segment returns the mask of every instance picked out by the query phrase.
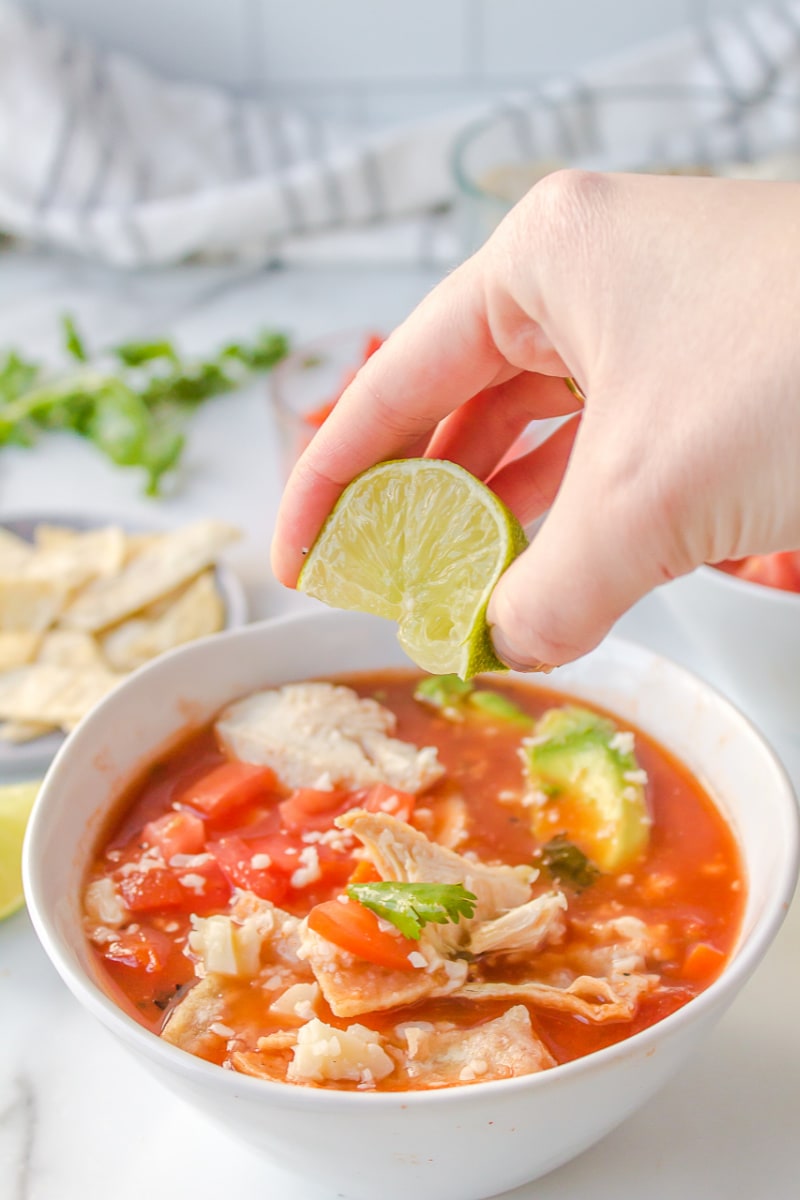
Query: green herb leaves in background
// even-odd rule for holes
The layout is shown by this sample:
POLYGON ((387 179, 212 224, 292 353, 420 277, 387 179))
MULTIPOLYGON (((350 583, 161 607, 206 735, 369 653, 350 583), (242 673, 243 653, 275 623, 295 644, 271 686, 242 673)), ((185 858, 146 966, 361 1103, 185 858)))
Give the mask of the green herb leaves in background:
POLYGON ((265 330, 251 343, 235 342, 222 347, 211 359, 185 360, 170 341, 160 339, 120 344, 96 362, 71 316, 63 317, 64 350, 71 362, 60 374, 25 359, 13 349, 0 358, 0 445, 32 446, 44 430, 68 430, 91 441, 116 465, 144 470, 148 495, 159 495, 163 476, 178 465, 185 442, 185 426, 192 411, 207 399, 237 389, 254 373, 268 370, 288 354, 288 339, 281 333, 265 330))
POLYGON ((386 881, 351 885, 347 889, 347 895, 375 913, 378 917, 391 923, 405 936, 415 940, 419 939, 422 928, 429 923, 444 924, 451 922, 458 923, 460 916, 472 918, 478 898, 459 884, 410 883, 386 881))

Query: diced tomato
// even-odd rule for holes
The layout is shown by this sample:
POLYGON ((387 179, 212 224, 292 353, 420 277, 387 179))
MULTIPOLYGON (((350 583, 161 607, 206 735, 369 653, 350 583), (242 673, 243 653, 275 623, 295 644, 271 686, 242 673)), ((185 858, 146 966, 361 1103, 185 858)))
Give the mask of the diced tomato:
POLYGON ((182 909, 186 907, 186 894, 172 871, 165 868, 156 867, 149 870, 132 872, 118 876, 117 885, 124 899, 127 908, 133 912, 153 911, 163 909, 182 909))
POLYGON ((268 767, 236 761, 231 761, 221 765, 189 786, 181 795, 180 802, 198 811, 213 820, 236 808, 252 802, 276 790, 276 778, 274 772, 268 767))
POLYGON ((348 879, 348 883, 358 883, 379 882, 381 877, 373 863, 367 859, 361 859, 357 863, 354 869, 348 879))
MULTIPOLYGON (((333 410, 342 394, 355 378, 357 373, 356 369, 350 369, 343 374, 337 395, 304 415, 304 421, 314 429, 318 429, 324 422, 333 410)), ((383 344, 384 339, 380 334, 372 333, 367 336, 360 366, 364 364, 383 344)))
POLYGON ((175 855, 195 855, 203 850, 205 843, 205 826, 201 818, 191 813, 183 811, 171 811, 145 825, 141 835, 146 844, 157 847, 167 862, 175 855))
POLYGON ((681 973, 684 978, 696 982, 709 982, 717 975, 725 961, 725 954, 709 943, 703 942, 697 942, 687 952, 681 973))
MULTIPOLYGON (((247 842, 235 835, 229 835, 207 845, 209 852, 213 854, 223 873, 232 885, 252 892, 261 898, 276 904, 280 903, 288 890, 289 882, 285 872, 276 868, 269 852, 256 842, 247 842), (259 866, 259 854, 269 858, 269 863, 259 866)), ((295 866, 299 865, 295 858, 295 866)))
POLYGON ((288 874, 293 873, 300 865, 299 858, 300 854, 306 847, 301 838, 292 832, 281 830, 276 833, 260 837, 246 838, 246 844, 254 854, 259 853, 269 855, 275 870, 288 874))
POLYGON ((793 591, 800 591, 800 551, 795 552, 781 552, 765 555, 752 555, 729 567, 732 572, 742 579, 782 590, 793 591))
POLYGON ((377 917, 369 910, 356 901, 350 900, 346 904, 336 900, 320 903, 312 909, 308 917, 308 926, 322 937, 359 958, 390 969, 412 971, 416 969, 409 960, 409 955, 418 949, 417 943, 399 934, 382 930, 377 917))
POLYGON ((334 818, 346 808, 347 793, 335 790, 320 790, 309 788, 298 788, 289 797, 278 806, 283 824, 288 830, 297 831, 317 830, 322 831, 333 828, 334 818))
POLYGON ((191 864, 182 869, 175 867, 175 873, 179 883, 184 892, 184 906, 185 911, 202 915, 215 911, 226 906, 231 894, 231 885, 216 858, 205 861, 191 864))
MULTIPOLYGON (((414 795, 400 790, 385 783, 378 783, 367 789, 360 800, 360 806, 371 812, 381 812, 393 816, 402 821, 408 822, 414 810, 416 799, 414 795)), ((352 800, 351 796, 351 806, 354 806, 352 800)))
POLYGON ((104 958, 115 963, 152 974, 161 971, 167 966, 172 950, 172 940, 165 934, 153 929, 141 929, 134 931, 120 931, 113 940, 105 943, 101 951, 104 958))

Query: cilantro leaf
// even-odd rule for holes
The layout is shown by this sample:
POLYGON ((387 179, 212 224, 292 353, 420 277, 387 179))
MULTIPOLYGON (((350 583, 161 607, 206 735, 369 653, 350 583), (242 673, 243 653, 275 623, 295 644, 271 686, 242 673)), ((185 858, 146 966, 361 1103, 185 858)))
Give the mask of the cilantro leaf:
POLYGON ((567 839, 562 833, 547 841, 540 851, 542 860, 551 877, 562 883, 580 891, 593 884, 601 872, 578 847, 567 839))
POLYGON ((74 320, 68 313, 62 317, 62 325, 64 340, 64 347, 68 354, 77 361, 83 363, 88 362, 88 356, 83 339, 78 331, 74 320))
POLYGON ((472 918, 478 898, 459 884, 411 883, 385 881, 375 883, 353 884, 347 888, 347 895, 393 925, 408 938, 418 940, 425 924, 458 923, 461 916, 472 918))
POLYGON ((0 445, 33 446, 44 431, 65 430, 87 439, 118 466, 138 468, 144 472, 146 494, 158 495, 163 474, 178 466, 185 443, 185 427, 188 416, 202 401, 237 388, 253 372, 267 370, 289 352, 286 335, 268 330, 260 332, 251 344, 234 343, 205 360, 184 361, 170 340, 129 341, 113 348, 104 356, 101 371, 90 362, 85 343, 69 314, 62 318, 65 352, 79 364, 55 373, 27 360, 11 349, 0 362, 0 445))

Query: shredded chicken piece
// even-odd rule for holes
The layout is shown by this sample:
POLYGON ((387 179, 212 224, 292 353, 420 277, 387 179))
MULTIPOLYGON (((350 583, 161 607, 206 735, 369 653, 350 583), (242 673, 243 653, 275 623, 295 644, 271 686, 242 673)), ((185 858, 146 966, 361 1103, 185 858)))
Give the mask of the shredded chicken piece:
MULTIPOLYGON (((405 882, 461 883, 478 898, 473 921, 478 922, 493 919, 506 910, 526 903, 530 898, 530 884, 537 876, 536 869, 525 867, 491 866, 473 861, 431 841, 422 833, 406 823, 386 814, 354 809, 335 819, 337 826, 352 833, 361 841, 382 878, 405 882)), ((458 925, 450 929, 465 934, 470 923, 462 920, 458 925)))
POLYGON ((410 1080, 431 1086, 499 1079, 537 1072, 555 1066, 555 1060, 544 1044, 533 1031, 529 1013, 523 1005, 516 1005, 497 1018, 472 1029, 443 1032, 437 1029, 428 1030, 412 1026, 404 1027, 404 1034, 407 1045, 407 1073, 410 1080))
POLYGON ((566 926, 564 913, 567 908, 567 900, 562 892, 550 891, 512 909, 493 920, 480 923, 471 932, 469 946, 470 952, 474 954, 507 952, 524 950, 532 954, 546 944, 558 941, 563 937, 566 926))

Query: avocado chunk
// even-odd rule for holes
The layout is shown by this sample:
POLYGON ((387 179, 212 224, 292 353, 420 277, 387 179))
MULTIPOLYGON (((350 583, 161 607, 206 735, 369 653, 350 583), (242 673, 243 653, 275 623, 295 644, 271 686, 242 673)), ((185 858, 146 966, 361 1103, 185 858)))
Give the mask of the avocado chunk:
POLYGON ((635 757, 632 733, 620 731, 612 720, 576 705, 547 710, 536 724, 533 737, 523 741, 523 753, 530 789, 533 834, 541 842, 548 842, 556 835, 563 835, 576 845, 600 871, 613 874, 623 871, 644 852, 648 842, 651 822, 646 799, 646 777, 635 757))
POLYGON ((530 728, 533 722, 532 717, 501 692, 489 689, 477 689, 472 682, 465 682, 456 675, 428 676, 419 682, 413 696, 417 701, 437 710, 450 721, 462 721, 471 716, 484 716, 512 724, 530 728))

